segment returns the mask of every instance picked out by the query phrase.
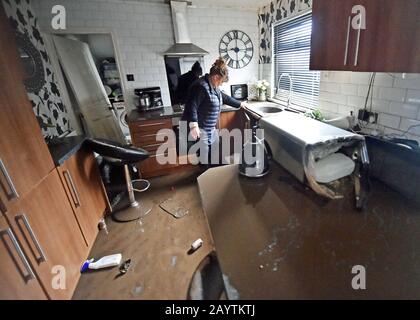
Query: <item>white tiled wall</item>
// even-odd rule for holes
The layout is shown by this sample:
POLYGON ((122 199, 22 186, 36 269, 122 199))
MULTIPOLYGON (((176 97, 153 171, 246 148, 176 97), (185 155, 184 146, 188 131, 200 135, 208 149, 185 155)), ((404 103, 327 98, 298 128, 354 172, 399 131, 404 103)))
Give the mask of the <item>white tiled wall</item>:
MULTIPOLYGON (((406 79, 402 79, 402 74, 377 73, 373 90, 372 110, 379 113, 378 125, 374 127, 381 133, 387 134, 392 133, 400 134, 406 131, 410 126, 420 124, 420 74, 409 74, 406 79)), ((351 110, 356 116, 359 109, 364 108, 366 100, 371 73, 357 72, 344 72, 322 71, 321 75, 319 105, 318 108, 328 117, 334 117, 340 115, 349 115, 351 110)), ((266 64, 260 67, 260 78, 270 79, 271 75, 271 64, 266 64)), ((420 127, 411 129, 407 136, 420 141, 420 127)), ((370 108, 370 99, 368 105, 370 108)))
MULTIPOLYGON (((413 74, 407 75, 406 79, 402 79, 402 74, 377 73, 373 90, 373 99, 368 101, 368 109, 372 103, 372 110, 380 114, 379 115, 377 130, 386 134, 389 133, 400 133, 404 132, 412 125, 420 124, 420 74, 413 74)), ((358 110, 364 108, 366 100, 371 73, 341 72, 332 72, 322 71, 321 76, 319 104, 319 109, 329 116, 342 115, 349 115, 350 111, 357 115, 358 110)), ((413 128, 408 136, 420 141, 420 128, 413 128)))
MULTIPOLYGON (((170 105, 170 99, 166 76, 163 54, 174 42, 174 36, 170 9, 169 4, 133 1, 109 0, 33 0, 33 6, 37 14, 41 28, 45 32, 54 32, 51 28, 51 9, 53 5, 60 4, 65 6, 67 13, 67 29, 64 33, 89 33, 112 32, 114 42, 116 46, 116 52, 120 59, 123 78, 124 93, 130 108, 134 107, 134 97, 133 89, 139 87, 160 86, 165 104, 170 105), (125 74, 134 74, 135 82, 128 82, 125 78, 125 74)), ((210 52, 205 59, 207 71, 218 56, 218 46, 220 39, 225 32, 234 29, 239 29, 247 33, 253 41, 255 49, 255 55, 251 63, 243 69, 230 71, 230 84, 237 83, 245 83, 256 78, 258 74, 258 31, 256 14, 255 10, 204 8, 189 8, 188 15, 190 33, 193 43, 210 52)), ((224 87, 229 94, 228 86, 224 87)))

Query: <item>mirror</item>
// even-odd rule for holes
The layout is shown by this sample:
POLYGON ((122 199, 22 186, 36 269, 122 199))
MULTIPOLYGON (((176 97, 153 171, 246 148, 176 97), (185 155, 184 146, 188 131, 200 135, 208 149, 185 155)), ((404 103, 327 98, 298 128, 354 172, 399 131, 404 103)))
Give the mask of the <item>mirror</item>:
POLYGON ((39 51, 32 43, 26 34, 21 33, 17 31, 16 37, 19 54, 22 64, 24 75, 24 84, 28 92, 36 93, 37 94, 44 85, 46 81, 45 80, 44 66, 41 55, 39 51))

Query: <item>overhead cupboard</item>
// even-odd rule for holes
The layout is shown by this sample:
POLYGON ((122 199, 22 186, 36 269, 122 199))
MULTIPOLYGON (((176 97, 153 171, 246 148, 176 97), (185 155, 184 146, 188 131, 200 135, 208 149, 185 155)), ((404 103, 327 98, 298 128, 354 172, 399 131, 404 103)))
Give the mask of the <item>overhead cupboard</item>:
POLYGON ((389 72, 420 73, 420 1, 416 0, 318 0, 313 0, 312 21, 311 56, 310 70, 335 70, 377 72, 389 72))

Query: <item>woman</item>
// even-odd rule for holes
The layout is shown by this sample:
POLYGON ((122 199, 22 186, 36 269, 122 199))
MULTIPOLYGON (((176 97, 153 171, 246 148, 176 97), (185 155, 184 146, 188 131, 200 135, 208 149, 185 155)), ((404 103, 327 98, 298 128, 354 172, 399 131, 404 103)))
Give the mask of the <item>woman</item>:
POLYGON ((193 140, 200 140, 200 160, 201 164, 206 164, 210 163, 212 146, 218 143, 218 134, 216 129, 216 125, 219 118, 222 105, 225 104, 236 108, 245 107, 245 103, 238 101, 223 93, 219 88, 223 83, 228 81, 228 68, 225 61, 221 57, 215 61, 210 70, 210 73, 202 77, 192 84, 189 90, 188 98, 185 107, 182 120, 187 121, 190 129, 190 134, 193 140))

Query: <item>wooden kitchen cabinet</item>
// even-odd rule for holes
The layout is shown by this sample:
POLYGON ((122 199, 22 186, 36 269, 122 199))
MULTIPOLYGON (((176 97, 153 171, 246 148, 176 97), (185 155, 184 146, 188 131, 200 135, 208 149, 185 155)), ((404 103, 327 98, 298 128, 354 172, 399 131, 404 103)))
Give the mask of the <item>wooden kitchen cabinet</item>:
POLYGON ((230 130, 237 129, 243 130, 244 128, 245 122, 243 114, 243 113, 240 109, 239 111, 235 110, 236 111, 230 111, 222 112, 221 111, 218 125, 219 129, 226 129, 230 130))
POLYGON ((98 232, 98 222, 103 217, 106 210, 109 209, 109 204, 96 160, 92 152, 83 148, 71 157, 61 166, 57 168, 63 185, 66 191, 68 199, 82 231, 87 245, 92 246, 98 232))
MULTIPOLYGON (((11 210, 6 216, 16 235, 28 260, 34 267, 34 271, 38 276, 44 288, 51 299, 70 299, 74 291, 80 275, 81 264, 87 257, 89 249, 86 244, 63 187, 58 172, 54 169, 39 185, 26 196, 19 201, 19 205, 11 210), (55 289, 52 284, 55 275, 53 267, 65 272, 65 289, 55 289)), ((25 293, 19 298, 27 298, 25 293)))
POLYGON ((242 151, 243 142, 244 136, 244 130, 246 121, 243 110, 237 111, 231 111, 221 112, 219 120, 218 125, 219 130, 222 129, 226 129, 230 131, 226 133, 223 131, 219 132, 220 138, 220 151, 223 147, 223 142, 225 138, 224 135, 225 134, 231 135, 233 129, 238 129, 241 131, 242 139, 242 143, 238 146, 236 151, 235 146, 234 139, 230 137, 230 150, 229 154, 232 155, 236 152, 237 153, 242 151))
POLYGON ((28 259, 25 255, 16 235, 7 222, 5 217, 0 215, 0 235, 1 239, 0 244, 0 300, 9 299, 13 300, 22 298, 34 300, 43 300, 47 299, 47 296, 43 290, 34 272, 34 268, 30 264, 28 259))
POLYGON ((14 33, 9 26, 9 20, 5 15, 3 8, 1 6, 0 15, 0 68, 0 133, 1 137, 0 142, 0 191, 5 197, 4 204, 6 208, 18 198, 24 196, 50 172, 55 168, 47 146, 42 135, 40 127, 34 114, 23 83, 24 75, 14 37, 14 33))
POLYGON ((314 0, 312 14, 312 36, 310 70, 335 70, 381 72, 420 72, 420 21, 418 17, 420 13, 420 2, 416 0, 406 0, 402 2, 398 0, 341 0, 339 6, 335 0, 314 0), (352 9, 357 5, 365 7, 366 29, 353 28, 353 20, 357 20, 357 11, 352 13, 352 9))
POLYGON ((176 139, 173 137, 164 141, 157 141, 162 139, 166 136, 158 131, 165 129, 171 130, 173 133, 172 120, 169 118, 165 119, 147 120, 141 120, 129 123, 130 132, 132 139, 133 145, 148 151, 150 155, 149 158, 139 163, 138 167, 143 177, 146 178, 157 176, 165 174, 178 166, 178 159, 176 147, 176 139), (160 164, 157 159, 158 156, 163 154, 157 151, 162 144, 166 144, 167 150, 164 156, 175 159, 175 163, 160 164))

